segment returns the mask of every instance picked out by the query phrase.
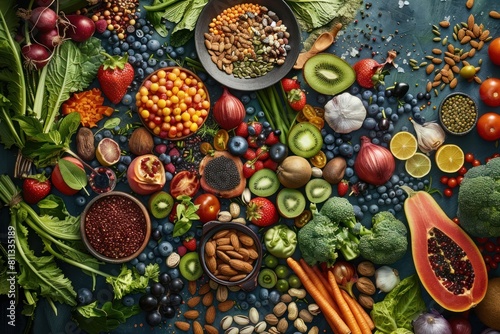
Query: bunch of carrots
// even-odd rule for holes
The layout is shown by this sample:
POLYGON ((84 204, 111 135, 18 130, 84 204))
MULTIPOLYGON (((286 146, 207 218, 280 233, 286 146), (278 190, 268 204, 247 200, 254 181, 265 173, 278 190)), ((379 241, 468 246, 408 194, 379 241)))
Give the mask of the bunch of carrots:
POLYGON ((328 271, 328 278, 326 278, 317 266, 311 266, 303 259, 297 261, 289 256, 286 262, 299 278, 307 291, 318 305, 326 319, 332 330, 336 334, 371 334, 375 326, 370 316, 357 301, 344 290, 340 288, 332 271, 328 271))

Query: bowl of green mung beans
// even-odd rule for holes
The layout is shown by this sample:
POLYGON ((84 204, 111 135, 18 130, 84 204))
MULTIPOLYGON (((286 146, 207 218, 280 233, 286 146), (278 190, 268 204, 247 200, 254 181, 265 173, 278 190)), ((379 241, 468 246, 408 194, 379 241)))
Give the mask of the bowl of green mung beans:
POLYGON ((439 109, 439 120, 445 131, 453 135, 463 136, 470 132, 476 125, 478 118, 478 109, 477 104, 473 98, 467 94, 459 92, 448 94, 441 103, 439 109))

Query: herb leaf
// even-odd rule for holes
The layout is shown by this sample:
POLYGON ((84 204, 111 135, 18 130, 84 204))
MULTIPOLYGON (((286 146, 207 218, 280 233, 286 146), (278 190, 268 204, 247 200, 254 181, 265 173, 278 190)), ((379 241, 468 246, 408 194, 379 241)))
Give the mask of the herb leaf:
POLYGON ((123 305, 120 300, 116 300, 105 302, 100 309, 96 301, 88 305, 77 307, 73 314, 74 319, 78 323, 79 328, 90 334, 108 332, 113 330, 123 323, 130 317, 139 313, 140 313, 140 309, 138 305, 128 306, 123 305))
POLYGON ((71 188, 75 190, 79 190, 85 188, 87 184, 87 176, 84 170, 77 166, 73 163, 63 159, 59 159, 58 163, 62 176, 66 184, 71 188))
POLYGON ((40 219, 43 224, 43 229, 54 237, 66 240, 81 240, 80 229, 80 216, 76 217, 69 215, 61 198, 51 194, 38 203, 38 207, 40 208, 40 219))
POLYGON ((101 44, 101 40, 95 37, 91 37, 91 38, 79 44, 78 46, 81 52, 82 60, 81 64, 82 68, 82 85, 81 90, 87 87, 94 79, 99 68, 103 61, 105 57, 100 53, 104 51, 104 49, 101 44))

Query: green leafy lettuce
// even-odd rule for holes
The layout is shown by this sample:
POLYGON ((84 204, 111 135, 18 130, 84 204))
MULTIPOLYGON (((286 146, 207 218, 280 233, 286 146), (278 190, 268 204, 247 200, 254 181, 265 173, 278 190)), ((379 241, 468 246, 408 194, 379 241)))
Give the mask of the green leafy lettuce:
POLYGON ((426 310, 426 306, 424 300, 422 299, 418 276, 415 274, 404 279, 392 290, 385 296, 383 300, 374 304, 371 312, 371 316, 374 321, 376 329, 375 334, 380 334, 403 333, 412 332, 412 321, 417 315, 426 310))
POLYGON ((154 263, 155 264, 149 264, 146 266, 144 275, 140 275, 135 269, 130 269, 123 265, 121 271, 118 276, 115 277, 111 276, 106 278, 106 282, 110 284, 113 287, 115 298, 121 299, 125 295, 136 292, 143 291, 147 288, 150 279, 154 281, 158 281, 158 277, 160 273, 160 269, 158 264, 154 263))

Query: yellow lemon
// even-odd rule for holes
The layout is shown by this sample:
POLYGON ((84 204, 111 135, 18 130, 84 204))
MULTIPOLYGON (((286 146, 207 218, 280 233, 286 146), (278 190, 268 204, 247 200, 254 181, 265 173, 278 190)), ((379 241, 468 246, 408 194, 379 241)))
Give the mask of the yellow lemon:
POLYGON ((460 147, 454 144, 447 144, 440 146, 435 155, 435 161, 438 167, 442 172, 451 173, 457 172, 464 164, 464 153, 460 147))
POLYGON ((395 134, 392 138, 390 142, 390 150, 394 157, 400 160, 406 160, 413 156, 416 153, 418 146, 417 140, 415 136, 409 132, 406 131, 402 131, 395 134))
POLYGON ((421 178, 425 176, 430 172, 431 168, 431 161, 429 157, 423 153, 417 152, 410 158, 405 162, 405 169, 409 175, 415 178, 421 178))
POLYGON ((111 166, 117 163, 120 159, 121 153, 119 144, 111 138, 103 138, 99 143, 96 149, 96 157, 99 162, 104 166, 111 166))

